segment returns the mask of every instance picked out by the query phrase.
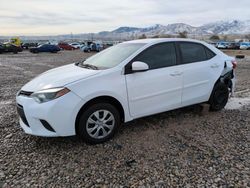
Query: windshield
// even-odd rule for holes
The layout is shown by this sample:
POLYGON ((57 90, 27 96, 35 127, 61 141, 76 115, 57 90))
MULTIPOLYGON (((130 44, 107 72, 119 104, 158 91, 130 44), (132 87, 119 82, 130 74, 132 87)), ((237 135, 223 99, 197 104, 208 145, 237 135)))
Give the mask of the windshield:
POLYGON ((117 45, 116 45, 105 50, 91 57, 85 61, 84 60, 84 64, 92 65, 98 68, 99 69, 106 69, 114 67, 119 64, 126 59, 140 48, 146 44, 142 43, 122 43, 117 45))

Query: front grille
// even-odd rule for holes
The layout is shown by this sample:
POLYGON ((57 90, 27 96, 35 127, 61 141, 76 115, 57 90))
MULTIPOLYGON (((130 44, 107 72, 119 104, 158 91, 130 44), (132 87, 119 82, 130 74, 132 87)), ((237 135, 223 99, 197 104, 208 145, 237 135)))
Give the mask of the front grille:
POLYGON ((18 94, 18 96, 22 95, 20 96, 25 96, 29 97, 33 92, 26 91, 20 90, 18 94))
POLYGON ((23 108, 23 106, 19 104, 17 104, 17 111, 20 117, 24 124, 25 124, 29 127, 30 127, 26 118, 23 108))

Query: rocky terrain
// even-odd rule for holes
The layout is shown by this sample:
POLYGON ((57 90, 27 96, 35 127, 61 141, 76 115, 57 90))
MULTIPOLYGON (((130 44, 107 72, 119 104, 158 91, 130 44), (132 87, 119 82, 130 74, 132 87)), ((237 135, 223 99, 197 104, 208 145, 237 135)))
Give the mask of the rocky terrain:
MULTIPOLYGON (((72 51, 55 54, 32 54, 25 52, 16 55, 10 54, 0 54, 0 172, 0 186, 6 187, 250 187, 250 106, 248 101, 250 84, 249 74, 250 70, 250 54, 246 54, 246 59, 239 61, 237 69, 237 91, 234 99, 230 99, 229 106, 220 112, 206 112, 201 105, 197 105, 144 118, 133 121, 123 125, 119 133, 111 141, 98 145, 88 145, 82 142, 75 137, 63 138, 43 138, 27 135, 19 128, 15 104, 15 94, 26 82, 46 70, 86 58, 87 55, 79 51, 72 51)), ((249 52, 229 51, 231 55, 249 52)))

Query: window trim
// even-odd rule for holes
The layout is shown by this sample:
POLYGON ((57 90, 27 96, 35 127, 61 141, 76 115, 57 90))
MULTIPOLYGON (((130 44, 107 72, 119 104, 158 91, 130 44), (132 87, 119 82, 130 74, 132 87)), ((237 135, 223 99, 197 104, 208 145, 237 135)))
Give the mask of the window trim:
POLYGON ((135 59, 147 50, 150 50, 151 48, 165 44, 169 44, 170 43, 174 45, 176 60, 176 61, 175 65, 165 66, 157 68, 150 68, 146 71, 150 71, 152 70, 165 68, 179 65, 180 64, 180 60, 181 60, 179 56, 180 55, 178 51, 178 48, 175 41, 171 41, 167 42, 162 42, 155 44, 152 45, 148 47, 134 57, 130 62, 125 65, 125 69, 124 73, 125 75, 127 74, 131 74, 136 73, 132 71, 132 63, 135 62, 135 59))
POLYGON ((196 42, 183 41, 180 41, 176 42, 176 43, 178 50, 178 51, 180 58, 180 65, 192 64, 193 63, 198 63, 202 62, 207 61, 215 57, 216 55, 216 53, 215 53, 210 49, 204 45, 200 43, 196 42), (202 61, 196 61, 187 63, 183 63, 183 58, 180 45, 182 43, 194 44, 202 46, 206 55, 206 59, 202 61), (206 49, 213 53, 215 55, 211 58, 208 58, 208 53, 207 55, 206 49))

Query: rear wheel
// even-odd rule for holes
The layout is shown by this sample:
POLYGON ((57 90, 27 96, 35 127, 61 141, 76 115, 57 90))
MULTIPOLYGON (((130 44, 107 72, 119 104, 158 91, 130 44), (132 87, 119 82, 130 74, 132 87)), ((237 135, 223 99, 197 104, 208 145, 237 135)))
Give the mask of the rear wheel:
POLYGON ((210 110, 213 111, 218 111, 224 108, 226 105, 228 101, 229 95, 229 90, 227 85, 223 83, 220 82, 215 85, 212 93, 210 97, 209 104, 210 102, 210 110))
POLYGON ((92 144, 96 144, 104 142, 112 138, 117 131, 120 125, 120 115, 117 109, 112 105, 108 103, 98 103, 92 105, 86 110, 81 114, 77 127, 77 135, 82 139, 87 142, 92 144))

